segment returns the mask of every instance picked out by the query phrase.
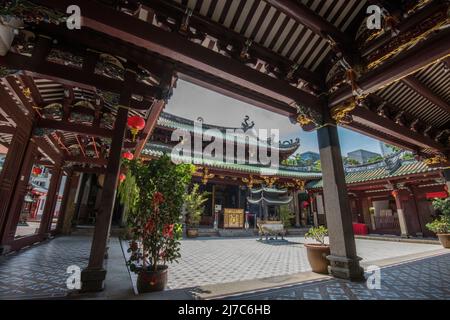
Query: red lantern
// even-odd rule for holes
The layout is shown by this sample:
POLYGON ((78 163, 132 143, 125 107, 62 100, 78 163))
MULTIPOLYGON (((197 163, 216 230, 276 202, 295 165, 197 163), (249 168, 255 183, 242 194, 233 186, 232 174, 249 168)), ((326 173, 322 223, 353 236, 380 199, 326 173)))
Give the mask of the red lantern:
POLYGON ((33 175, 37 176, 41 174, 42 173, 42 169, 38 167, 33 167, 32 171, 33 175))
POLYGON ((124 152, 123 155, 122 155, 124 159, 130 160, 130 161, 134 159, 134 155, 131 152, 127 151, 128 152, 124 152))
POLYGON ((141 131, 145 126, 145 121, 142 117, 138 116, 128 117, 128 126, 133 136, 133 143, 135 140, 135 138, 139 131, 141 131))
POLYGON ((309 202, 308 201, 304 201, 303 204, 303 208, 307 208, 309 206, 309 202))
POLYGON ((119 180, 121 184, 126 178, 126 175, 122 173, 121 175, 120 173, 119 180))

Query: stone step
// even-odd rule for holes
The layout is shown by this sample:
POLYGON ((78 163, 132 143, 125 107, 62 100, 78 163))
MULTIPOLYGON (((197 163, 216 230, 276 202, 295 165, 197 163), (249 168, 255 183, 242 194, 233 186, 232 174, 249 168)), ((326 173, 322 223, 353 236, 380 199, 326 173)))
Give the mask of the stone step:
POLYGON ((252 237, 257 235, 258 234, 256 230, 251 229, 247 230, 243 229, 220 229, 218 232, 220 237, 252 237))
POLYGON ((198 229, 199 237, 216 237, 220 235, 218 233, 215 229, 211 228, 200 228, 198 229))
POLYGON ((287 235, 296 236, 303 236, 307 233, 309 229, 305 228, 289 228, 287 231, 287 235))

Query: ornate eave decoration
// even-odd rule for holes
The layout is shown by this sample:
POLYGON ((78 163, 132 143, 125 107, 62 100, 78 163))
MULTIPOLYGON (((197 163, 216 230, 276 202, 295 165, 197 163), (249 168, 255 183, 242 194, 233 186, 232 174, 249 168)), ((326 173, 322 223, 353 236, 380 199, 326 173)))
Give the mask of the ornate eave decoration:
POLYGON ((278 180, 278 178, 274 177, 261 177, 264 181, 267 187, 272 188, 274 185, 278 180))
POLYGON ((337 106, 332 109, 331 112, 331 116, 335 122, 339 125, 343 125, 350 124, 353 120, 353 119, 351 115, 352 111, 357 107, 357 104, 356 99, 353 99, 348 102, 342 105, 337 106))
POLYGON ((430 158, 424 159, 423 162, 428 166, 438 166, 445 165, 449 163, 449 159, 444 155, 445 154, 439 153, 430 158))
POLYGON ((249 178, 243 178, 241 179, 243 183, 245 183, 249 189, 252 189, 255 183, 255 181, 252 175, 250 175, 249 178))
POLYGON ((396 56, 402 52, 416 45, 420 42, 427 39, 430 35, 444 27, 450 23, 450 19, 448 13, 449 8, 447 4, 447 10, 442 10, 437 12, 433 15, 419 24, 407 31, 401 33, 390 41, 383 47, 373 52, 367 56, 367 70, 369 71, 377 67, 385 62, 389 59, 396 56))
POLYGON ((323 124, 323 119, 322 115, 318 112, 312 109, 299 104, 296 104, 297 111, 297 115, 296 122, 300 124, 305 131, 311 131, 315 129, 323 124))
MULTIPOLYGON (((2 2, 2 8, 0 8, 0 16, 9 16, 16 17, 23 20, 26 23, 37 23, 44 22, 58 25, 66 20, 66 17, 58 11, 37 5, 29 1, 23 0, 7 0, 2 2)), ((3 19, 0 19, 0 23, 3 24, 3 19)))

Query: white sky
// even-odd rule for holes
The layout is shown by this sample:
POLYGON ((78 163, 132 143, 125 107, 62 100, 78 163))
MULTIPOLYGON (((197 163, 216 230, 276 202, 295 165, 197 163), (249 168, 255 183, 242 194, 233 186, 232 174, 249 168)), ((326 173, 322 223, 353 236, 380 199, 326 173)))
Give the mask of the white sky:
MULTIPOLYGON (((202 117, 205 123, 229 127, 240 127, 243 120, 246 115, 250 116, 250 121, 255 121, 255 129, 280 129, 280 141, 292 139, 299 137, 301 141, 300 153, 308 151, 318 152, 317 136, 316 132, 308 133, 304 132, 298 125, 291 124, 288 118, 242 102, 203 88, 179 79, 173 95, 164 111, 192 120, 202 117)), ((364 149, 375 152, 381 153, 379 142, 375 140, 357 133, 341 128, 339 130, 342 152, 344 156, 349 152, 359 149, 364 149)))

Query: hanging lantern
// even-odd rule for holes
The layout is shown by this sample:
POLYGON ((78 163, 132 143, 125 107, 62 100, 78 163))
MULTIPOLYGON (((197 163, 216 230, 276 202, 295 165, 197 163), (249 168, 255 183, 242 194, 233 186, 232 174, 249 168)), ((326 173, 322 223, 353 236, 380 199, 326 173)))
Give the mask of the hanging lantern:
POLYGON ((36 176, 40 175, 42 173, 42 169, 39 167, 33 167, 32 172, 33 175, 36 176))
POLYGON ((122 173, 121 175, 120 173, 119 180, 121 184, 126 178, 126 175, 122 173))
POLYGON ((135 138, 139 131, 141 131, 145 126, 145 121, 142 117, 138 116, 128 117, 128 126, 130 129, 133 136, 133 143, 135 140, 135 138))
POLYGON ((126 153, 125 151, 122 155, 123 158, 131 161, 132 160, 134 159, 134 155, 131 152, 127 151, 126 153))
POLYGON ((309 206, 309 202, 308 201, 304 201, 303 204, 303 208, 307 208, 309 206))

